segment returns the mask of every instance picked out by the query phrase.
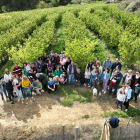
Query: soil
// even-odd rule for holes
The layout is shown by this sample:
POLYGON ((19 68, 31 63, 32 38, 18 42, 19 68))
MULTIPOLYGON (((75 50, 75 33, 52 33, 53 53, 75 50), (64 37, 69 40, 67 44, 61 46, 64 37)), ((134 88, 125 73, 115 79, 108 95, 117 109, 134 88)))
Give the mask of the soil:
MULTIPOLYGON (((115 99, 112 99, 112 97, 108 95, 102 93, 102 96, 93 96, 92 101, 89 103, 79 103, 78 101, 74 102, 73 106, 71 107, 65 107, 60 104, 60 100, 62 97, 57 95, 49 94, 47 92, 40 95, 35 96, 34 100, 30 100, 32 98, 26 99, 22 102, 17 102, 17 99, 14 99, 15 104, 11 105, 9 101, 8 103, 5 98, 3 102, 0 98, 0 139, 28 139, 37 138, 50 135, 50 134, 54 134, 59 133, 60 130, 62 133, 62 126, 65 125, 66 133, 68 133, 73 132, 73 128, 78 125, 79 127, 80 125, 80 129, 82 132, 82 138, 86 137, 87 140, 93 139, 93 134, 94 136, 102 134, 101 133, 102 127, 103 127, 104 119, 101 115, 102 114, 106 111, 113 111, 117 110, 116 108, 115 99), (89 119, 83 118, 81 117, 85 115, 89 115, 89 119), (84 131, 87 130, 86 132, 84 131)), ((87 92, 91 91, 91 89, 84 87, 80 88, 75 86, 74 90, 87 92)), ((120 126, 126 126, 128 119, 129 118, 125 119, 120 118, 121 122, 120 121, 120 126)), ((136 107, 140 105, 139 100, 137 104, 135 104, 133 100, 130 105, 130 107, 136 107)), ((132 121, 129 125, 133 125, 132 121)))

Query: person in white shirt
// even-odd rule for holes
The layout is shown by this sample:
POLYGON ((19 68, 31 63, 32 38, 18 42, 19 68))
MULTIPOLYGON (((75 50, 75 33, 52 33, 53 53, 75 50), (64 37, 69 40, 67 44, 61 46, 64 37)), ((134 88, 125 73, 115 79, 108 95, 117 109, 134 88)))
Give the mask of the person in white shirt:
POLYGON ((120 110, 122 110, 122 103, 124 103, 126 98, 125 90, 125 86, 123 84, 122 88, 119 89, 117 93, 117 104, 116 108, 118 108, 119 103, 121 108, 120 110))
POLYGON ((4 82, 7 83, 9 82, 9 77, 13 76, 12 75, 9 71, 10 70, 6 69, 5 69, 4 73, 5 71, 4 78, 4 82))
POLYGON ((85 84, 85 87, 87 82, 88 84, 89 85, 91 73, 90 73, 89 69, 86 69, 85 76, 85 81, 84 86, 85 84))
POLYGON ((97 61, 96 64, 98 68, 100 74, 102 74, 103 68, 102 70, 101 62, 99 61, 97 61))
POLYGON ((26 71, 27 71, 29 76, 33 75, 32 74, 30 63, 28 62, 26 67, 26 71))

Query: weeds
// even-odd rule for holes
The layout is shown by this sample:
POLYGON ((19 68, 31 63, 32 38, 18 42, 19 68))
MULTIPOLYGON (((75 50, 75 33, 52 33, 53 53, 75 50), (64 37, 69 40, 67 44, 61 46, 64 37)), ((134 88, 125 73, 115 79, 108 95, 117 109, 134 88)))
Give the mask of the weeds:
POLYGON ((82 116, 82 118, 88 119, 89 117, 89 115, 86 115, 82 116))

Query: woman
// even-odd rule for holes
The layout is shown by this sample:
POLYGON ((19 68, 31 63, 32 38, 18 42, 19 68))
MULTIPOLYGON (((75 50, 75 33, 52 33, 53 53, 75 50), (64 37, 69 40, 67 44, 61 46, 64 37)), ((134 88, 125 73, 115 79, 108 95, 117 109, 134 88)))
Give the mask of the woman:
POLYGON ((42 57, 39 57, 38 60, 37 65, 40 70, 41 73, 42 65, 42 57))
POLYGON ((103 88, 102 92, 104 92, 104 95, 106 93, 107 83, 110 77, 109 69, 107 68, 106 68, 102 75, 103 84, 103 88))
POLYGON ((86 69, 85 72, 88 68, 90 73, 93 69, 93 65, 91 60, 88 65, 87 63, 86 69))
POLYGON ((58 65, 57 68, 54 73, 54 76, 59 76, 63 73, 61 69, 60 71, 60 67, 58 65))
POLYGON ((30 80, 26 77, 28 76, 23 76, 22 85, 23 91, 24 91, 26 95, 26 99, 28 99, 28 94, 30 94, 30 97, 33 99, 31 92, 30 85, 31 87, 31 83, 30 80))
POLYGON ((48 89, 49 95, 51 91, 55 91, 55 84, 53 80, 51 79, 53 78, 50 78, 47 84, 48 85, 48 89))
POLYGON ((130 82, 131 85, 132 75, 132 70, 128 70, 128 71, 127 75, 126 73, 123 79, 123 84, 128 83, 126 82, 130 82))
POLYGON ((132 78, 131 84, 131 88, 134 89, 136 84, 140 84, 140 75, 139 71, 136 71, 136 75, 133 75, 132 78))
POLYGON ((26 68, 27 67, 27 63, 24 62, 23 64, 24 70, 23 68, 24 72, 24 75, 28 76, 29 75, 26 68))
POLYGON ((100 74, 102 74, 102 67, 100 61, 97 61, 96 64, 98 68, 100 74))
POLYGON ((10 70, 6 69, 5 69, 4 73, 5 71, 4 78, 4 82, 7 83, 9 82, 9 77, 13 76, 12 75, 9 71, 10 70))
POLYGON ((45 62, 47 58, 47 54, 45 53, 44 52, 43 61, 44 62, 45 62))
POLYGON ((53 55, 51 58, 51 63, 53 66, 53 71, 57 70, 56 69, 56 64, 55 57, 53 55))

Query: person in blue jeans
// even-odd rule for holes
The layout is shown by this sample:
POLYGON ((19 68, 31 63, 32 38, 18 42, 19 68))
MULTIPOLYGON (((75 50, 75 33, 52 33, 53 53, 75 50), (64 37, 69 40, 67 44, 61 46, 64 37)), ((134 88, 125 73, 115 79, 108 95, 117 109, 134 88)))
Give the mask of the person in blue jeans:
POLYGON ((75 82, 79 84, 81 86, 84 81, 84 77, 82 71, 81 73, 80 69, 77 69, 77 73, 75 75, 75 79, 73 81, 73 85, 75 85, 75 82))
POLYGON ((73 84, 74 77, 76 73, 77 69, 77 68, 73 61, 70 62, 72 63, 68 66, 69 78, 68 84, 72 83, 73 84))

